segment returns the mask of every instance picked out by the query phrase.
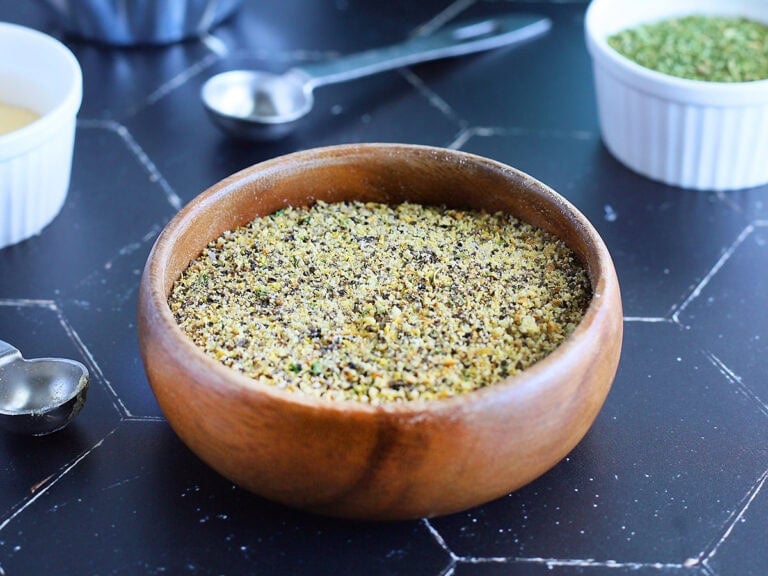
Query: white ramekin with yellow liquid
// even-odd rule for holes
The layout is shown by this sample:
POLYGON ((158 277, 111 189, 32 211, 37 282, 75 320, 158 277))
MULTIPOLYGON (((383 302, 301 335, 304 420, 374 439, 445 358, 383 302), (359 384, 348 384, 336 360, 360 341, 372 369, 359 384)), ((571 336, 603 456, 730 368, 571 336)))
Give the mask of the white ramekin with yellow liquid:
POLYGON ((68 192, 74 144, 76 116, 82 100, 82 75, 80 67, 72 52, 59 41, 39 31, 8 23, 0 23, 0 54, 9 55, 0 59, 0 103, 3 109, 0 118, 6 129, 0 126, 0 248, 19 242, 41 232, 61 210, 68 192))

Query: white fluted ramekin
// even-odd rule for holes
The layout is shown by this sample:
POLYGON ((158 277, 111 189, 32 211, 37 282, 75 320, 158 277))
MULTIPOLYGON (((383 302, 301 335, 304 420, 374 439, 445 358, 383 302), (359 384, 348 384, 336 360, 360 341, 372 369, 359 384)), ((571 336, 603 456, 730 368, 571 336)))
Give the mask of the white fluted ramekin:
POLYGON ((19 242, 40 232, 60 211, 68 192, 75 132, 75 119, 82 100, 82 75, 80 67, 74 55, 56 39, 32 29, 7 23, 0 23, 0 53, 8 57, 0 57, 0 102, 31 109, 41 116, 30 124, 8 134, 0 135, 0 248, 19 242))
POLYGON ((693 189, 723 191, 750 187, 768 183, 768 80, 738 83, 706 82, 677 78, 642 67, 621 55, 607 44, 608 37, 622 30, 643 24, 691 14, 729 16, 742 16, 768 24, 768 2, 749 0, 593 0, 587 11, 585 25, 587 46, 592 58, 600 126, 605 145, 618 160, 634 171, 667 184, 693 189))

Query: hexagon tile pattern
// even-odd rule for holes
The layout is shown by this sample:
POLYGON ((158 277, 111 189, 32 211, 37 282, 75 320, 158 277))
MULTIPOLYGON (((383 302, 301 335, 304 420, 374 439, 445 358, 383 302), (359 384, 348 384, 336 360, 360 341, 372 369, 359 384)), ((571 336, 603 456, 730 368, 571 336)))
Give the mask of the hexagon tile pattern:
POLYGON ((615 161, 600 142, 589 58, 582 38, 586 0, 504 0, 406 1, 288 0, 273 4, 245 1, 235 16, 204 36, 168 46, 110 47, 65 34, 42 4, 0 0, 0 19, 36 28, 62 39, 76 55, 84 71, 84 101, 79 117, 69 197, 60 215, 40 235, 0 251, 0 337, 18 347, 26 357, 61 356, 81 360, 93 375, 85 411, 65 430, 40 439, 0 434, 0 576, 39 574, 412 574, 442 576, 614 576, 762 576, 768 572, 768 382, 765 378, 768 336, 768 187, 725 193, 694 192, 661 185, 631 172, 615 161), (207 468, 178 439, 165 422, 146 381, 136 342, 136 291, 144 263, 157 234, 180 207, 216 181, 255 162, 309 147, 362 141, 398 141, 461 149, 517 166, 560 191, 592 221, 611 251, 621 282, 625 313, 625 339, 621 364, 609 399, 587 437, 556 467, 526 487, 486 505, 445 517, 384 524, 333 520, 289 509, 242 491, 207 468), (417 66, 318 90, 315 109, 296 134, 274 143, 245 143, 226 138, 209 122, 197 98, 201 85, 212 73, 239 67, 261 67, 276 71, 430 33, 453 20, 511 12, 538 12, 553 20, 549 34, 522 45, 460 59, 417 66))

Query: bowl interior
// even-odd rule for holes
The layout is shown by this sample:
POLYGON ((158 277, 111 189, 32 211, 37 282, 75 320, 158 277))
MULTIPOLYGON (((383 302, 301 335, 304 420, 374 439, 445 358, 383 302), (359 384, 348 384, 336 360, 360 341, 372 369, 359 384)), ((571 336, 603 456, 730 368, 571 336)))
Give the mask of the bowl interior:
POLYGON ((561 238, 585 264, 593 283, 603 274, 602 243, 589 222, 568 202, 552 190, 524 173, 490 160, 452 151, 425 147, 389 145, 334 146, 309 153, 298 153, 245 170, 221 182, 190 203, 171 226, 174 231, 162 255, 166 262, 164 286, 167 295, 180 274, 208 243, 227 230, 246 224, 256 217, 267 215, 287 206, 308 206, 319 200, 333 202, 357 200, 390 203, 409 202, 458 208, 508 212, 561 238))

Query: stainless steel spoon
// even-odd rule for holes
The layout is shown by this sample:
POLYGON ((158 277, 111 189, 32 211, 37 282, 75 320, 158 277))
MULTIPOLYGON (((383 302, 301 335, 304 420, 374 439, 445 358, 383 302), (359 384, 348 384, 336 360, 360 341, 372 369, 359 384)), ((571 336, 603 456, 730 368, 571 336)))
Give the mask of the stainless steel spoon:
POLYGON ((45 358, 25 360, 19 350, 0 339, 0 426, 11 432, 40 436, 62 429, 79 413, 85 403, 89 380, 89 373, 85 366, 76 361, 59 358, 45 358))
POLYGON ((205 107, 213 121, 226 132, 237 137, 255 140, 269 140, 283 137, 296 127, 297 121, 310 112, 313 105, 313 90, 319 86, 347 81, 392 69, 432 60, 458 56, 503 46, 533 38, 546 32, 551 26, 550 19, 532 15, 509 15, 459 24, 442 29, 431 35, 414 37, 402 43, 336 59, 293 68, 281 75, 255 70, 238 70, 221 73, 208 79, 201 89, 201 97, 205 107))

